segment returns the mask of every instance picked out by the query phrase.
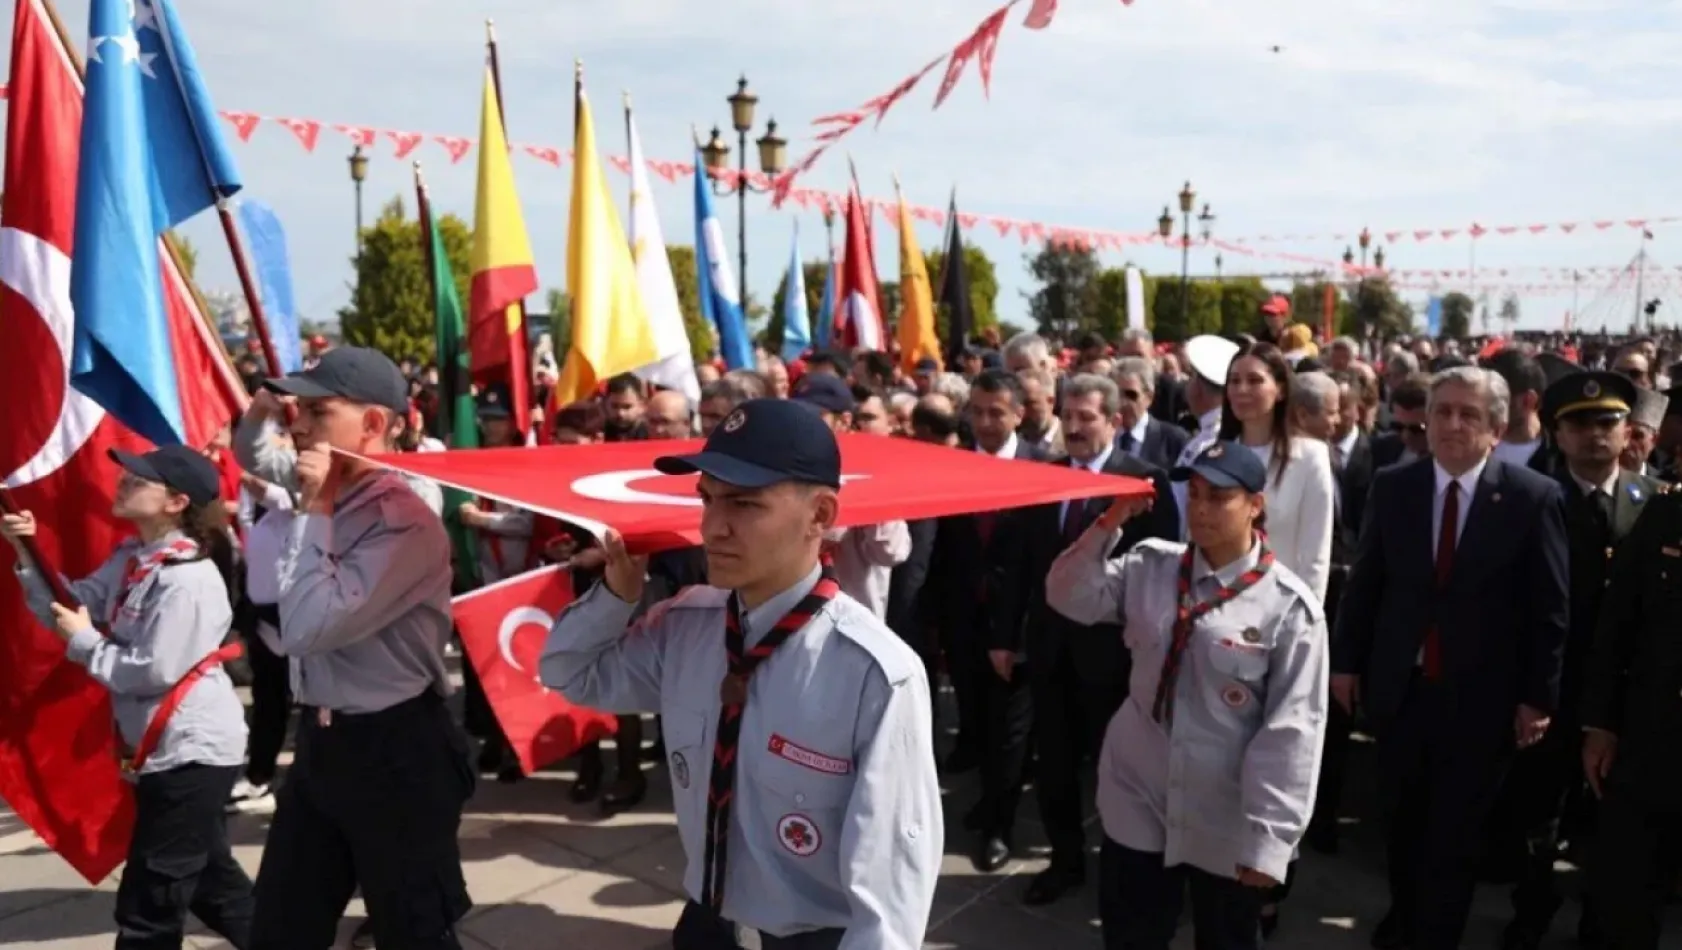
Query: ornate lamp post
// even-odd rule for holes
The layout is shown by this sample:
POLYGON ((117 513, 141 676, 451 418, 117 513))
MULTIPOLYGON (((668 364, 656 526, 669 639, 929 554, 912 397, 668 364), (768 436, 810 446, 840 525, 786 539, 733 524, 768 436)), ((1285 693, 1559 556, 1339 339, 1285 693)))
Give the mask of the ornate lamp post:
MULTIPOLYGON (((754 112, 759 98, 748 90, 748 82, 745 77, 740 78, 736 92, 727 98, 731 109, 731 123, 738 136, 738 175, 735 185, 723 185, 717 177, 712 178, 714 193, 724 198, 734 193, 738 198, 739 275, 743 305, 746 301, 747 287, 746 200, 749 193, 766 193, 771 189, 754 186, 748 179, 747 159, 748 135, 753 128, 754 112)), ((756 140, 760 169, 765 175, 774 177, 786 167, 787 141, 776 134, 777 126, 773 118, 767 122, 765 134, 756 140)), ((702 148, 703 161, 709 170, 716 173, 726 170, 731 149, 721 136, 719 128, 714 126, 709 140, 702 148)))
POLYGON ((355 218, 357 254, 360 258, 363 241, 363 186, 367 173, 368 159, 359 143, 347 159, 351 179, 353 183, 355 196, 355 218))
MULTIPOLYGON (((1181 314, 1182 326, 1189 328, 1189 253, 1192 235, 1192 213, 1196 200, 1196 193, 1188 180, 1177 196, 1183 223, 1183 232, 1181 238, 1182 255, 1181 314)), ((1206 242, 1210 239, 1215 218, 1207 202, 1196 217, 1202 240, 1206 242)), ((1166 239, 1173 237, 1174 219, 1169 207, 1165 206, 1157 222, 1160 236, 1166 239)))

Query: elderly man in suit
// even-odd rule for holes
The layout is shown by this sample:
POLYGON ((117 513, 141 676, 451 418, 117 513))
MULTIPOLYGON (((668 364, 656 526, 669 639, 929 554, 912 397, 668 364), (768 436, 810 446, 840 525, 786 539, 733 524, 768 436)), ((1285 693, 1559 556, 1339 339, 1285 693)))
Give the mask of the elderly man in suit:
MULTIPOLYGON (((995 558, 991 573, 996 586, 988 593, 994 612, 989 658, 998 679, 1014 681, 1026 677, 1033 703, 1033 736, 1038 756, 1035 777, 1040 816, 1052 849, 1051 865, 1032 880, 1024 898, 1028 904, 1047 904, 1084 883, 1086 854, 1081 787, 1081 769, 1088 755, 1095 755, 1109 720, 1126 696, 1130 663, 1118 624, 1080 625, 1066 619, 1045 604, 1045 580, 1053 561, 1108 507, 1108 499, 1092 499, 1024 508, 1001 520, 990 551, 995 558)), ((1150 514, 1132 521, 1110 557, 1118 557, 1143 537, 1176 539, 1179 520, 1165 472, 1114 448, 1121 412, 1121 393, 1110 378, 1084 374, 1071 377, 1065 388, 1061 421, 1068 455, 1050 464, 1150 480, 1156 487, 1156 502, 1150 514)))
POLYGON ((1508 417, 1508 390, 1498 373, 1461 366, 1438 374, 1431 380, 1427 414, 1430 457, 1385 469, 1374 480, 1352 569, 1340 605, 1333 645, 1333 698, 1349 713, 1360 703, 1378 740, 1384 787, 1394 796, 1388 850, 1391 908, 1372 938, 1375 947, 1447 950, 1458 947, 1470 909, 1483 830, 1511 754, 1542 739, 1559 700, 1562 655, 1569 619, 1567 534, 1561 485, 1543 474, 1491 457, 1508 417))
POLYGON ((1157 389, 1157 374, 1155 365, 1150 359, 1138 357, 1125 357, 1117 361, 1110 375, 1121 394, 1121 420, 1115 446, 1124 453, 1136 456, 1149 464, 1166 470, 1174 466, 1190 436, 1174 424, 1160 420, 1151 413, 1157 389))

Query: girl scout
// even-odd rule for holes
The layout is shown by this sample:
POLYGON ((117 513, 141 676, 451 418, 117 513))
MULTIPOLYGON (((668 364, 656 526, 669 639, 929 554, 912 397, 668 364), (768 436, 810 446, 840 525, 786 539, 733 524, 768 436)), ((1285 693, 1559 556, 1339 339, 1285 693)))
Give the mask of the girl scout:
POLYGON ((1187 516, 1190 544, 1145 540, 1121 558, 1106 561, 1125 521, 1150 507, 1151 499, 1122 499, 1055 562, 1045 583, 1048 605, 1080 624, 1121 621, 1133 659, 1129 698, 1109 723, 1101 756, 1097 800, 1105 838, 1101 854, 1100 909, 1107 948, 1166 950, 1174 936, 1183 894, 1189 884, 1197 943, 1203 950, 1254 950, 1260 946, 1259 912, 1270 888, 1282 880, 1312 811, 1326 707, 1329 644, 1319 598, 1276 559, 1261 530, 1268 471, 1255 454, 1236 442, 1215 442, 1172 476, 1189 483, 1187 516))
POLYGON ((47 582, 27 566, 19 539, 36 534, 33 514, 4 515, 0 531, 19 551, 17 572, 34 613, 65 642, 67 656, 110 691, 125 773, 135 782, 136 824, 116 900, 117 948, 180 948, 188 910, 239 950, 248 945, 253 902, 252 882, 232 856, 223 809, 242 767, 246 746, 245 712, 221 663, 239 653, 221 646, 232 621, 228 580, 232 562, 217 469, 204 455, 184 446, 168 446, 140 456, 113 449, 110 457, 123 468, 111 513, 133 525, 139 538, 124 542, 95 574, 67 585, 82 605, 74 610, 54 602, 47 582))

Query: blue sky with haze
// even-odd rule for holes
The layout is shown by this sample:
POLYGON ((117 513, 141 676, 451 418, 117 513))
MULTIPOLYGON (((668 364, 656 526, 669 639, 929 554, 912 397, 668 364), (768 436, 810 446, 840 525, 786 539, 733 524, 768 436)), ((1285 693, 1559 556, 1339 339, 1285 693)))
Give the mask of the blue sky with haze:
MULTIPOLYGON (((1671 147, 1682 116, 1682 2, 1673 0, 1178 0, 1063 0, 1054 25, 1040 33, 1019 27, 1026 3, 1013 12, 998 47, 990 102, 972 71, 938 112, 929 111, 941 73, 934 73, 875 130, 860 128, 803 180, 812 187, 842 189, 850 152, 868 193, 888 197, 897 171, 912 202, 940 206, 956 184, 961 210, 1077 227, 1144 232, 1187 177, 1218 216, 1217 237, 1311 234, 1638 218, 1682 213, 1682 188, 1671 147)), ((582 57, 604 148, 624 151, 619 92, 630 90, 649 157, 686 160, 691 126, 728 125, 726 97, 743 71, 760 97, 760 122, 773 115, 802 155, 809 119, 866 101, 958 41, 997 5, 996 0, 853 0, 845 5, 763 0, 480 0, 290 0, 286 4, 176 0, 219 108, 324 120, 320 147, 307 155, 285 129, 268 123, 235 151, 251 195, 274 205, 288 229, 298 303, 310 317, 326 317, 348 300, 354 237, 348 142, 330 123, 476 136, 485 17, 497 20, 511 140, 566 148, 570 144, 572 60, 582 57)), ((1478 268, 1624 265, 1637 250, 1638 234, 1621 225, 1602 233, 1488 236, 1477 243, 1478 268)), ((514 166, 544 287, 563 284, 569 171, 519 155, 514 166)), ((749 292, 768 300, 786 265, 792 216, 755 197, 749 201, 749 292)), ((968 235, 1000 264, 1002 317, 1025 322, 1023 243, 981 225, 968 235)), ((475 155, 451 166, 441 146, 419 149, 438 206, 472 219, 475 155)), ((1464 236, 1386 249, 1393 268, 1467 268, 1470 247, 1464 236)), ((409 167, 378 142, 366 186, 367 215, 398 193, 412 206, 409 167)), ((184 228, 200 249, 200 282, 212 290, 237 286, 211 214, 184 228)), ((692 243, 692 210, 687 183, 654 183, 668 243, 692 243)), ((1569 295, 1523 298, 1523 326, 1556 326, 1571 300, 1569 295)), ((1682 265, 1682 226, 1659 226, 1649 251, 1655 264, 1682 265)), ((1633 296, 1591 308, 1597 285, 1584 282, 1584 317, 1624 325, 1633 296)), ((1178 273, 1178 254, 1149 246, 1127 254, 1148 271, 1178 273)), ((878 267, 886 280, 898 272, 894 231, 877 223, 878 267)), ((822 218, 808 210, 801 221, 804 257, 822 256, 822 218)), ((1341 255, 1344 243, 1327 240, 1262 247, 1328 258, 1341 255)), ((86 3, 64 2, 60 10, 77 41, 85 40, 86 3)), ((1224 254, 1226 273, 1294 266, 1224 254)), ((1193 273, 1212 271, 1213 250, 1193 249, 1193 273)), ((736 202, 718 203, 733 245, 736 202)), ((921 244, 936 246, 940 229, 921 224, 921 244)))

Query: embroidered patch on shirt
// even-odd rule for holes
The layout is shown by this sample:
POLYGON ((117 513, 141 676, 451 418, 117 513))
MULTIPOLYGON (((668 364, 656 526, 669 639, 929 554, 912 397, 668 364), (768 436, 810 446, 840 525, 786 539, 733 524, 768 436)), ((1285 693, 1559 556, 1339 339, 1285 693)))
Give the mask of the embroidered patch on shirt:
POLYGON ((1236 685, 1229 685, 1222 690, 1221 699, 1230 707, 1236 709, 1245 705, 1249 699, 1248 691, 1236 685))
POLYGON ((690 783, 690 775, 687 761, 681 752, 674 752, 671 756, 671 774, 681 789, 688 790, 690 783))
POLYGON ((1259 656, 1267 652, 1265 647, 1257 644, 1245 643, 1223 638, 1217 641, 1218 645, 1223 648, 1234 652, 1252 656, 1259 656))
POLYGON ((786 850, 799 857, 806 857, 815 854, 822 846, 822 836, 808 817, 797 813, 792 813, 780 818, 777 827, 777 838, 786 850))
POLYGON ((768 751, 786 760, 821 773, 833 775, 846 775, 851 772, 852 764, 849 760, 828 756, 801 746, 777 734, 772 734, 768 743, 768 751))

